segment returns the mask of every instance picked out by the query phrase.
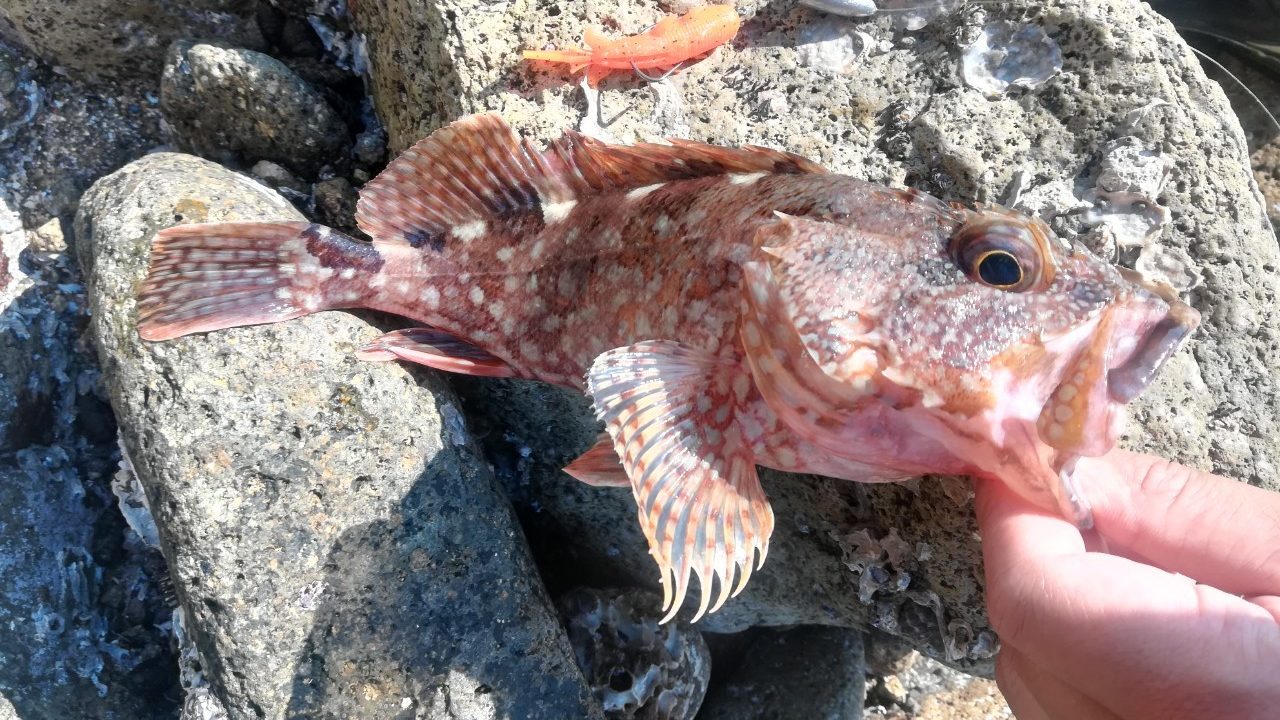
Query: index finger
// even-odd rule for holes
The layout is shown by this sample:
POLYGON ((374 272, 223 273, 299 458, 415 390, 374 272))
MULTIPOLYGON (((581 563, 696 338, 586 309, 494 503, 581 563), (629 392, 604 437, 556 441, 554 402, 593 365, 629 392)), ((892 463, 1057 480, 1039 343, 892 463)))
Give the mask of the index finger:
POLYGON ((1280 595, 1280 494, 1149 456, 1116 450, 1100 458, 1081 459, 1074 474, 1092 505, 1096 531, 1106 539, 1112 552, 1144 560, 1169 571, 1179 573, 1236 595, 1280 595))

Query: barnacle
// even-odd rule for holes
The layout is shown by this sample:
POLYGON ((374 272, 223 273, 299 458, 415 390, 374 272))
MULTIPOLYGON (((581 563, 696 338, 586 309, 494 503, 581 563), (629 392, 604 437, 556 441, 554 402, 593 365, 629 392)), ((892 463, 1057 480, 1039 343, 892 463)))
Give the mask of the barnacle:
POLYGON ((694 717, 703 701, 710 675, 710 655, 701 634, 686 625, 674 623, 659 624, 658 598, 650 593, 637 590, 601 590, 581 588, 571 591, 560 599, 559 606, 579 667, 610 718, 641 718, 647 720, 681 720, 694 717))

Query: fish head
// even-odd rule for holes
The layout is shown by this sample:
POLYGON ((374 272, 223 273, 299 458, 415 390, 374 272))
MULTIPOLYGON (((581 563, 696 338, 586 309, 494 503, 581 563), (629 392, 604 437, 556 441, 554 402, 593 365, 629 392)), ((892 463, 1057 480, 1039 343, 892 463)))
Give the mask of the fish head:
POLYGON ((1040 220, 998 207, 967 211, 938 204, 880 223, 866 218, 855 224, 782 217, 761 234, 758 258, 744 265, 743 344, 758 387, 773 410, 801 437, 852 460, 910 473, 959 473, 999 478, 1028 498, 1086 525, 1089 511, 1071 487, 1070 474, 1076 458, 1103 454, 1113 447, 1123 427, 1124 406, 1142 392, 1198 325, 1199 315, 1170 289, 1103 261, 1079 244, 1060 239, 1040 220))

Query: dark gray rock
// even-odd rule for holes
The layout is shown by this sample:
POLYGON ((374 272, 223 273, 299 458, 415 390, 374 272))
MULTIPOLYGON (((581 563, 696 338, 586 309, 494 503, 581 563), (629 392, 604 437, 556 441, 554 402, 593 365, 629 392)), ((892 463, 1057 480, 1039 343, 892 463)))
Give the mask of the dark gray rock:
POLYGON ((156 123, 139 104, 132 113, 125 108, 142 99, 129 88, 103 82, 93 89, 0 47, 0 270, 0 578, 0 697, 0 716, 31 720, 87 717, 148 719, 175 717, 179 695, 175 660, 169 644, 164 559, 135 536, 117 510, 111 484, 118 456, 115 424, 102 393, 94 353, 82 340, 88 318, 79 269, 68 255, 62 218, 91 179, 152 142, 156 123), (48 102, 50 98, 77 98, 76 102, 48 102))
POLYGON ((260 48, 262 40, 254 20, 254 0, 78 0, 6 0, 0 7, 0 35, 19 42, 48 62, 80 74, 153 79, 160 69, 165 50, 172 40, 187 37, 221 39, 246 47, 260 48))
POLYGON ((744 652, 739 667, 725 673, 726 680, 709 695, 698 720, 734 720, 740 718, 763 720, 857 720, 861 718, 865 684, 861 632, 833 627, 800 627, 791 630, 765 632, 744 652))
POLYGON ((252 164, 260 160, 269 160, 286 166, 307 177, 314 177, 321 167, 341 161, 349 144, 347 126, 323 97, 282 62, 262 53, 225 45, 182 41, 174 44, 167 55, 161 82, 160 105, 182 148, 220 162, 252 164))
POLYGON ((579 666, 608 717, 617 720, 693 720, 701 705, 711 673, 711 656, 701 634, 687 624, 671 623, 660 625, 660 596, 641 590, 605 590, 578 588, 564 595, 558 603, 579 666))
POLYGON ((443 422, 453 400, 438 380, 396 364, 363 364, 352 357, 355 346, 379 331, 349 313, 323 313, 293 322, 232 330, 156 344, 143 343, 137 335, 134 288, 143 273, 154 231, 180 218, 204 221, 300 217, 282 198, 259 184, 195 157, 163 153, 148 156, 99 181, 83 198, 76 223, 77 249, 88 276, 94 337, 124 441, 152 508, 179 602, 212 689, 234 718, 417 716, 430 718, 600 717, 508 507, 460 424, 443 422))
POLYGON ((38 228, 52 218, 70 218, 80 195, 97 178, 116 169, 162 142, 158 104, 154 94, 155 76, 142 82, 83 81, 63 76, 16 49, 0 44, 0 186, 11 200, 13 209, 21 215, 22 225, 29 229, 38 228))
POLYGON ((4 592, 0 594, 0 690, 23 720, 59 720, 72 717, 131 718, 171 718, 177 713, 175 660, 161 626, 169 621, 162 591, 163 561, 129 534, 109 492, 110 454, 98 454, 92 446, 30 446, 14 453, 0 454, 0 573, 4 578, 4 592))

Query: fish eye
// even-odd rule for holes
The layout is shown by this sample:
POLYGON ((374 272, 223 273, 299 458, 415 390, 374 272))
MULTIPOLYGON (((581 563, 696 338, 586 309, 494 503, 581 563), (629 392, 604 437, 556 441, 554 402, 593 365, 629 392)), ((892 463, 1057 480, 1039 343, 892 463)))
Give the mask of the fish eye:
POLYGON ((1048 245, 1047 229, 1036 225, 1035 221, 1002 213, 997 215, 984 213, 964 224, 954 233, 949 242, 949 252, 956 265, 972 280, 995 289, 1011 292, 1023 292, 1046 285, 1051 281, 1052 269, 1046 257, 1048 245))
POLYGON ((1023 275, 1022 269, 1016 257, 1008 252, 1001 250, 989 250, 976 260, 975 266, 978 276, 987 284, 1001 289, 1014 287, 1021 282, 1023 275))

